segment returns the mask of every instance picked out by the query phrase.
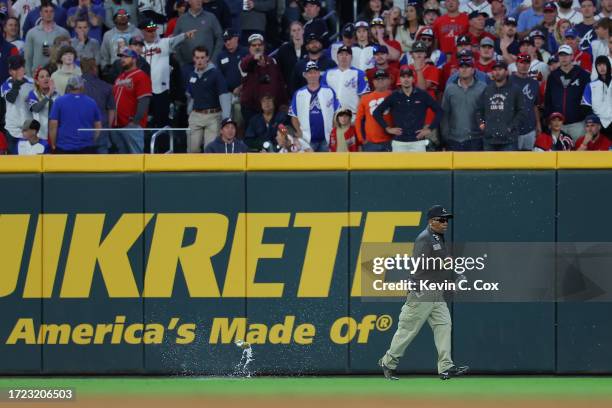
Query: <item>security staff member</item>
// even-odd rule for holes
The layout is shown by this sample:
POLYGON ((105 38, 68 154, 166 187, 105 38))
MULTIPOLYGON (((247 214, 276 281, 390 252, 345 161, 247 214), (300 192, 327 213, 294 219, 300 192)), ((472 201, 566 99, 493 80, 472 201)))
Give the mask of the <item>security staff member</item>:
MULTIPOLYGON (((418 333, 426 319, 433 330, 435 343, 438 353, 438 370, 440 378, 444 380, 464 374, 468 371, 469 367, 465 366, 455 367, 451 357, 451 317, 441 290, 432 290, 424 291, 414 290, 409 293, 406 302, 402 307, 397 330, 393 338, 389 349, 377 364, 382 367, 385 378, 392 380, 398 380, 395 371, 406 349, 418 333)), ((440 205, 435 205, 428 210, 428 226, 416 239, 413 252, 413 257, 423 257, 424 262, 429 258, 445 258, 450 255, 444 235, 448 228, 449 219, 454 216, 440 205)), ((446 274, 439 270, 429 269, 425 266, 416 271, 413 276, 418 280, 427 279, 431 281, 445 280, 446 274)))

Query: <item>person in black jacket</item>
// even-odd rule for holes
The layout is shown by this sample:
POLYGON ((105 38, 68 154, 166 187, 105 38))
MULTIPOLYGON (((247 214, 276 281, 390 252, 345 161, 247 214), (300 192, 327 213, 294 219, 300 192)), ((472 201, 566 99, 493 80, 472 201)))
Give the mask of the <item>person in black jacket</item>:
POLYGON ((299 60, 306 58, 307 54, 304 42, 304 30, 303 25, 300 21, 295 21, 290 24, 290 40, 282 45, 278 50, 275 58, 279 64, 282 74, 286 84, 291 83, 293 70, 299 60))
POLYGON ((293 95, 297 90, 306 85, 306 81, 303 75, 307 63, 312 61, 317 63, 317 65, 322 72, 337 66, 335 62, 323 52, 323 48, 321 40, 313 33, 311 33, 305 37, 305 44, 308 55, 304 58, 300 59, 294 67, 291 80, 288 84, 289 88, 289 94, 293 95))
POLYGON ((288 122, 288 117, 286 113, 278 110, 275 105, 275 101, 273 95, 266 94, 261 97, 261 108, 262 112, 252 117, 249 122, 246 131, 244 141, 252 151, 258 152, 265 148, 265 142, 269 142, 270 147, 276 145, 275 139, 277 131, 279 125, 288 122))
POLYGON ((481 96, 476 114, 476 119, 483 133, 484 151, 514 151, 518 150, 519 125, 524 116, 524 102, 521 90, 509 82, 507 65, 503 60, 499 60, 494 64, 492 73, 494 82, 488 85, 481 96))
POLYGON ((562 129, 571 136, 574 141, 584 134, 584 122, 585 113, 581 106, 581 101, 585 86, 590 83, 590 74, 586 71, 573 63, 573 51, 571 47, 567 45, 563 45, 558 49, 559 68, 551 72, 547 80, 544 105, 545 107, 545 116, 549 116, 554 112, 560 112, 565 118, 565 123, 562 129))
POLYGON ((219 153, 223 154, 246 153, 248 149, 244 142, 236 138, 237 123, 229 117, 224 119, 221 123, 220 135, 206 146, 203 153, 219 153))

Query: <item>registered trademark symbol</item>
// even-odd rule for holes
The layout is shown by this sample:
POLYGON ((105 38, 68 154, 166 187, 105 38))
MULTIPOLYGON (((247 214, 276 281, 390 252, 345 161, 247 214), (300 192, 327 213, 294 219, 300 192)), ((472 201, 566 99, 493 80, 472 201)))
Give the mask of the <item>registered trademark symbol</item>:
POLYGON ((377 330, 381 331, 385 331, 389 329, 392 325, 392 320, 391 316, 387 315, 382 315, 377 318, 376 322, 376 326, 377 330))

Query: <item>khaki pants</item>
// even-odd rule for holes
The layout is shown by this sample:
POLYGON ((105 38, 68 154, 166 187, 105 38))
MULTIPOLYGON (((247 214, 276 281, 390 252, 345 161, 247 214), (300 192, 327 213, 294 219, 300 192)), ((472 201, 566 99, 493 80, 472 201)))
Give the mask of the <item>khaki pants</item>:
POLYGON ((189 127, 190 131, 187 140, 187 149, 188 153, 198 153, 202 152, 204 147, 219 136, 221 117, 221 112, 206 114, 204 114, 192 111, 189 117, 189 127))
POLYGON ((397 330, 393 338, 389 349, 382 359, 383 364, 390 369, 396 369, 399 363, 399 359, 403 356, 406 349, 419 332, 424 323, 428 322, 433 331, 435 344, 438 354, 437 368, 439 373, 446 371, 454 365, 451 356, 451 333, 452 323, 448 308, 441 291, 423 292, 419 298, 413 291, 409 294, 406 302, 402 307, 399 317, 397 330))

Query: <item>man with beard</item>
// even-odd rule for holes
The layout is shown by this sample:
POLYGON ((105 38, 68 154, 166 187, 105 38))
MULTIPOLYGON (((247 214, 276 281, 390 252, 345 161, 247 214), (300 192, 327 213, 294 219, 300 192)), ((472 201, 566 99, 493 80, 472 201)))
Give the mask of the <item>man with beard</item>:
POLYGON ((524 106, 521 91, 509 83, 507 65, 504 61, 497 61, 493 68, 493 78, 494 82, 488 85, 479 101, 479 107, 476 112, 477 122, 484 133, 483 141, 485 151, 514 151, 518 149, 518 130, 523 117, 524 106))
POLYGON ((496 42, 495 50, 498 55, 502 55, 507 64, 514 62, 515 57, 519 52, 519 41, 517 33, 517 22, 515 18, 507 16, 502 27, 502 33, 500 37, 496 42))
POLYGON ((152 93, 151 81, 148 75, 136 67, 136 61, 138 56, 135 50, 126 48, 117 55, 121 60, 122 72, 114 83, 113 92, 117 108, 117 113, 112 127, 122 130, 113 131, 111 137, 112 141, 117 147, 119 153, 144 153, 144 133, 142 128, 146 127, 147 119, 147 113, 152 93))
POLYGON ((475 68, 480 71, 488 74, 492 72, 495 61, 494 41, 490 38, 483 38, 480 42, 480 48, 479 57, 477 61, 475 61, 475 68))
POLYGON ((129 20, 130 14, 124 9, 120 9, 115 14, 113 20, 116 26, 104 34, 100 50, 100 65, 104 71, 118 59, 118 49, 117 45, 119 41, 127 43, 131 38, 133 36, 141 35, 141 32, 134 26, 130 25, 129 20))
POLYGON ((583 19, 582 13, 578 11, 573 9, 573 0, 559 0, 557 4, 558 4, 558 19, 565 19, 570 21, 574 25, 581 23, 583 19))
POLYGON ((374 57, 375 61, 375 66, 365 72, 368 79, 370 89, 374 89, 375 76, 378 71, 383 70, 387 73, 387 80, 389 80, 389 90, 395 90, 399 81, 399 69, 393 66, 388 63, 388 49, 384 46, 380 46, 375 49, 374 57))
POLYGON ((516 65, 517 70, 514 74, 510 76, 509 82, 522 91, 524 104, 524 120, 520 122, 518 129, 518 150, 532 151, 533 149, 536 136, 542 132, 542 128, 539 115, 538 105, 540 105, 539 97, 539 82, 530 77, 531 55, 522 53, 518 55, 516 65))
MULTIPOLYGON (((308 53, 307 57, 298 61, 293 71, 292 78, 289 87, 289 94, 293 95, 297 90, 306 85, 306 80, 303 75, 308 62, 316 62, 318 69, 322 72, 337 66, 335 62, 323 52, 322 44, 318 37, 313 32, 305 38, 306 48, 308 53)), ((357 67, 354 63, 353 66, 357 67)))

